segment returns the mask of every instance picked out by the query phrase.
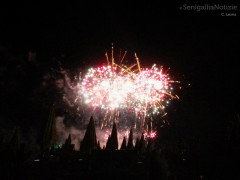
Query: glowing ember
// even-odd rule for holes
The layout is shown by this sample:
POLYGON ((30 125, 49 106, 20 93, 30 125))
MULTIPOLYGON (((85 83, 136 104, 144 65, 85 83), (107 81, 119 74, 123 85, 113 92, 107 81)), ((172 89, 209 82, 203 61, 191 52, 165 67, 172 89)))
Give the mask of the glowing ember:
POLYGON ((156 138, 157 134, 157 132, 156 131, 152 131, 150 132, 146 132, 143 134, 145 139, 150 138, 151 139, 156 138))

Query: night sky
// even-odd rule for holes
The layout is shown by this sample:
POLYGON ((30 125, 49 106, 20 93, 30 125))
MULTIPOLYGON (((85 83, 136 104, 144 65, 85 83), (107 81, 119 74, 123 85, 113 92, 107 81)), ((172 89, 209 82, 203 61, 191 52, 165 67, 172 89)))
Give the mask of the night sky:
POLYGON ((166 68, 171 67, 170 73, 182 82, 182 91, 178 91, 181 101, 172 103, 172 109, 176 109, 181 118, 177 122, 173 121, 173 125, 179 126, 183 133, 190 133, 205 137, 221 137, 228 119, 232 118, 235 112, 239 112, 239 93, 238 89, 239 77, 238 52, 239 38, 238 17, 221 17, 218 12, 186 12, 178 10, 181 4, 172 5, 136 2, 136 4, 132 4, 121 2, 110 4, 95 3, 83 4, 80 0, 77 4, 67 2, 50 4, 40 1, 39 3, 9 4, 1 6, 0 13, 0 40, 1 92, 1 124, 7 126, 17 121, 24 129, 25 125, 30 128, 43 124, 35 121, 40 121, 44 116, 39 115, 42 110, 37 110, 38 104, 35 109, 29 102, 34 90, 40 85, 42 76, 57 64, 51 63, 54 58, 58 59, 63 55, 65 56, 61 61, 64 67, 69 69, 79 66, 85 67, 103 63, 105 51, 111 49, 111 43, 114 43, 116 51, 121 48, 131 53, 137 52, 142 65, 161 64, 166 68), (15 72, 19 64, 26 64, 28 51, 35 52, 40 69, 31 69, 32 66, 24 65, 22 76, 15 72))

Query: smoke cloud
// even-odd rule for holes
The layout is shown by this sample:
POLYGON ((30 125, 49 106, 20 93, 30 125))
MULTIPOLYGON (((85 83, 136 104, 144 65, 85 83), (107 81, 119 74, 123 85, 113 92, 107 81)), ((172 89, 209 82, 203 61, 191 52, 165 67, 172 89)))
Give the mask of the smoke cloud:
MULTIPOLYGON (((79 150, 80 146, 80 143, 83 139, 86 130, 78 129, 76 127, 70 126, 72 127, 67 127, 64 123, 64 119, 65 117, 58 116, 57 118, 56 116, 56 123, 57 139, 57 143, 60 144, 64 144, 69 134, 71 134, 72 142, 72 144, 75 144, 75 150, 79 150)), ((102 149, 106 144, 108 137, 111 133, 112 129, 110 128, 101 129, 100 127, 96 127, 95 130, 96 130, 97 142, 98 140, 102 149)), ((130 130, 126 129, 118 129, 118 146, 120 149, 124 136, 128 141, 128 138, 130 130)), ((137 132, 133 132, 134 145, 135 143, 136 138, 140 138, 141 134, 137 132)))

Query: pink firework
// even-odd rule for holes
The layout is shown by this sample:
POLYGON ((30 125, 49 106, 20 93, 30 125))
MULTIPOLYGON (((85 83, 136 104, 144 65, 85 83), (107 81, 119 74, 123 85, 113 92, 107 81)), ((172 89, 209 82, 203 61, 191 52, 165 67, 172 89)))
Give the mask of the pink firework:
POLYGON ((159 108, 163 108, 164 109, 163 101, 165 101, 165 98, 166 94, 171 94, 171 90, 169 88, 169 79, 168 75, 163 73, 161 68, 160 70, 154 66, 150 69, 145 69, 140 72, 136 74, 134 84, 135 86, 134 101, 137 106, 135 109, 146 114, 151 109, 153 114, 158 112, 159 108))
POLYGON ((161 116, 166 116, 165 107, 169 104, 171 100, 179 97, 173 93, 172 81, 168 73, 164 72, 162 67, 159 68, 155 65, 149 68, 141 68, 139 60, 135 52, 135 57, 136 63, 129 66, 123 64, 123 60, 126 54, 126 51, 122 57, 120 52, 119 60, 120 64, 116 64, 114 60, 113 47, 110 59, 106 51, 107 66, 94 67, 89 69, 85 75, 79 75, 79 79, 75 79, 74 86, 71 82, 65 71, 62 72, 64 75, 67 87, 65 88, 64 101, 70 106, 76 108, 84 122, 85 118, 91 115, 96 116, 98 124, 101 128, 106 127, 110 128, 114 121, 125 129, 129 127, 140 130, 144 130, 147 125, 147 121, 157 119, 161 116))
POLYGON ((118 117, 117 112, 121 111, 135 113, 140 120, 142 125, 145 121, 145 117, 160 113, 160 110, 163 110, 168 103, 170 99, 175 98, 172 94, 172 88, 170 82, 171 82, 168 74, 164 74, 162 68, 158 69, 155 64, 152 68, 140 69, 138 72, 130 71, 120 67, 121 66, 103 66, 89 69, 79 86, 79 95, 83 100, 86 105, 94 109, 98 108, 106 111, 104 120, 106 120, 107 114, 113 114, 109 117, 116 121, 118 117))
POLYGON ((123 71, 117 72, 116 73, 116 68, 112 68, 111 66, 103 66, 93 69, 94 68, 89 69, 89 70, 82 82, 81 85, 79 92, 82 96, 86 104, 90 105, 92 107, 99 107, 99 108, 112 110, 118 108, 125 108, 127 107, 127 103, 126 103, 129 99, 129 95, 133 93, 134 89, 134 85, 132 81, 130 76, 123 73, 123 71))

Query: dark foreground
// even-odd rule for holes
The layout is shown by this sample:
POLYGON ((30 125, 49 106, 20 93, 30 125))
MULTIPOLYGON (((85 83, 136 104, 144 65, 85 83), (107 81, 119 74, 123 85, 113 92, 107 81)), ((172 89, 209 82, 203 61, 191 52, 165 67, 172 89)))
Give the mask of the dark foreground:
POLYGON ((10 160, 2 166, 1 176, 5 179, 106 179, 179 179, 201 179, 200 173, 190 160, 180 157, 172 155, 159 149, 148 152, 140 153, 134 150, 120 150, 116 151, 108 150, 98 150, 94 151, 89 155, 78 152, 62 152, 62 151, 46 154, 42 154, 31 160, 26 161, 23 163, 20 159, 13 161, 10 160))

